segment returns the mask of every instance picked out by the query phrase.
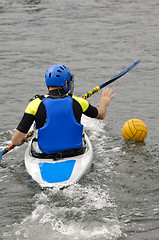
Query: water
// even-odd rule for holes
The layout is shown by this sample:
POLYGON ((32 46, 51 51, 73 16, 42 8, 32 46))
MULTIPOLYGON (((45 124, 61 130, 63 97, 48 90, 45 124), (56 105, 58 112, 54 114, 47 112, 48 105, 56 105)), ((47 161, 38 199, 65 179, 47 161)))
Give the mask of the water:
MULTIPOLYGON (((1 112, 0 121, 0 145, 2 149, 11 143, 11 136, 19 122, 29 99, 37 93, 44 94, 46 90, 44 79, 45 70, 52 64, 64 63, 71 69, 75 76, 75 94, 80 96, 115 75, 136 60, 140 59, 141 63, 123 77, 116 81, 111 86, 117 95, 108 108, 106 120, 100 121, 84 118, 83 121, 93 146, 94 152, 93 164, 89 172, 76 184, 62 191, 53 189, 47 190, 41 190, 39 186, 31 180, 25 169, 24 162, 24 153, 26 145, 15 149, 3 157, 3 161, 0 167, 0 225, 1 239, 24 240, 60 239, 121 240, 159 240, 159 234, 159 169, 158 165, 159 147, 158 127, 159 113, 158 107, 159 97, 158 67, 159 61, 158 46, 159 32, 159 4, 157 0, 148 1, 114 0, 108 1, 100 0, 84 0, 78 1, 64 0, 1 0, 0 5, 0 105, 1 112), (138 118, 144 121, 148 128, 148 135, 144 144, 128 143, 124 142, 121 135, 121 130, 124 123, 130 118, 138 118)), ((97 93, 88 100, 95 105, 99 102, 101 93, 97 93)))

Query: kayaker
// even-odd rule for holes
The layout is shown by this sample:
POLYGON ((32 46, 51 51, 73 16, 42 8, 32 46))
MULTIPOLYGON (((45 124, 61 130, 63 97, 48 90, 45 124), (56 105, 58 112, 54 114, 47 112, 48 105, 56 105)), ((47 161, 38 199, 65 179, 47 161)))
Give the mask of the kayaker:
POLYGON ((46 85, 49 91, 48 95, 36 95, 31 99, 19 124, 12 137, 12 145, 20 145, 28 141, 25 137, 26 134, 29 130, 34 121, 35 121, 38 132, 37 143, 40 151, 39 152, 46 156, 58 153, 66 153, 81 154, 83 147, 83 126, 81 123, 81 119, 82 113, 91 118, 104 119, 106 115, 106 110, 111 100, 115 97, 116 93, 112 94, 112 89, 107 88, 103 90, 101 98, 98 107, 93 106, 86 100, 82 98, 72 95, 73 76, 67 66, 59 64, 57 64, 52 66, 46 71, 45 78, 46 85))

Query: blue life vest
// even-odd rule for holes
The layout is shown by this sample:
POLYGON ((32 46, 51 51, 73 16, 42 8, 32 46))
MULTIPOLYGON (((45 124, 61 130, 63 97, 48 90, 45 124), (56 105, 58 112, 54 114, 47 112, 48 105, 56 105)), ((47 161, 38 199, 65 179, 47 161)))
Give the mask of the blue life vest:
POLYGON ((56 152, 61 152, 77 148, 79 148, 83 145, 82 141, 83 125, 79 124, 76 120, 73 111, 73 101, 72 97, 68 96, 68 97, 60 99, 44 98, 42 101, 46 109, 46 123, 42 128, 38 129, 38 144, 41 151, 47 154, 58 153, 56 152))

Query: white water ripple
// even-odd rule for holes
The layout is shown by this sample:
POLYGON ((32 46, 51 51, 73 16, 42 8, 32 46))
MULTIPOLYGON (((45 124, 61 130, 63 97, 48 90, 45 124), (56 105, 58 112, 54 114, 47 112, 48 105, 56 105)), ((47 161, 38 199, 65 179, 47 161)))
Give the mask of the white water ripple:
POLYGON ((121 235, 119 223, 115 218, 110 219, 106 217, 97 218, 93 212, 97 213, 100 209, 114 207, 114 205, 109 197, 108 193, 104 192, 99 188, 95 189, 90 186, 88 187, 82 187, 77 184, 63 191, 57 190, 49 190, 45 193, 40 193, 35 195, 36 202, 34 211, 19 224, 15 224, 7 227, 11 230, 3 234, 3 239, 11 240, 21 240, 28 239, 33 240, 37 239, 41 240, 46 239, 48 240, 59 239, 65 240, 70 239, 75 239, 79 240, 84 239, 117 239, 115 238, 121 235), (63 202, 58 206, 59 202, 55 200, 57 196, 61 198, 63 202))

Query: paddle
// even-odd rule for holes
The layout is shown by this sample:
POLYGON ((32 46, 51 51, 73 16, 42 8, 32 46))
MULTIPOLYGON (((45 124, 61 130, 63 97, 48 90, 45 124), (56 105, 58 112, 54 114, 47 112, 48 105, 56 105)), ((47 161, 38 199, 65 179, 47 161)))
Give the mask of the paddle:
MULTIPOLYGON (((17 146, 15 145, 11 145, 9 146, 0 152, 0 163, 2 159, 2 156, 17 146)), ((24 136, 28 138, 33 135, 34 131, 33 129, 32 131, 31 131, 24 136)))
POLYGON ((90 91, 86 94, 81 97, 85 99, 86 99, 92 95, 97 92, 101 89, 113 82, 124 75, 139 63, 140 63, 140 60, 139 60, 135 62, 121 72, 113 77, 109 80, 100 85, 96 87, 92 90, 90 91))
MULTIPOLYGON (((106 86, 119 78, 124 75, 130 70, 137 65, 140 61, 141 60, 139 60, 135 62, 121 72, 113 77, 111 79, 96 87, 91 91, 86 94, 81 97, 85 99, 86 99, 106 86)), ((10 145, 10 146, 6 148, 0 152, 0 163, 2 159, 2 156, 17 146, 15 145, 10 145)), ((28 138, 33 135, 34 131, 32 131, 27 134, 26 135, 27 139, 28 138)))

